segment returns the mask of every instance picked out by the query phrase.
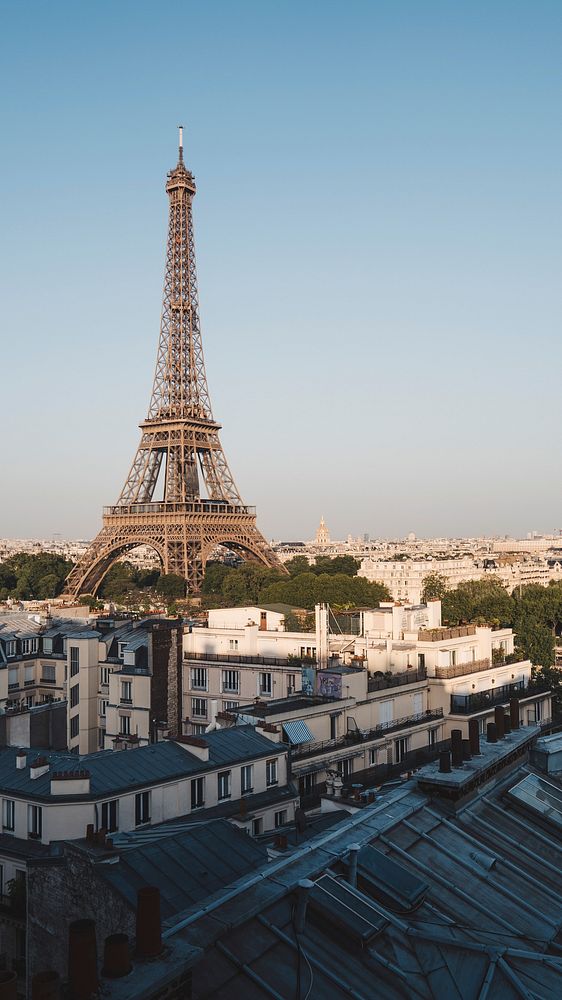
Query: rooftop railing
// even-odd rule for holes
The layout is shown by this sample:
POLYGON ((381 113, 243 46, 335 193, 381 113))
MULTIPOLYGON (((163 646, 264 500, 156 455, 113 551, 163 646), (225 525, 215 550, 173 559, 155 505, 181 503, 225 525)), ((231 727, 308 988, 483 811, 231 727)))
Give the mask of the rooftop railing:
POLYGON ((488 657, 483 659, 458 663, 453 665, 439 666, 435 666, 435 678, 440 679, 449 679, 473 673, 491 669, 492 663, 488 657))
POLYGON ((460 714, 469 715, 503 703, 507 704, 511 697, 516 696, 521 699, 529 698, 536 694, 548 693, 549 686, 525 685, 525 681, 518 681, 513 683, 465 695, 451 694, 451 714, 460 714))
POLYGON ((184 652, 183 661, 192 661, 223 662, 226 664, 238 663, 239 664, 261 664, 271 666, 285 666, 298 668, 304 665, 316 665, 316 660, 312 658, 298 657, 293 658, 285 657, 272 657, 237 654, 233 653, 214 653, 192 652, 184 652))
POLYGON ((370 674, 368 680, 368 693, 386 689, 419 682, 427 679, 427 673, 425 669, 421 667, 417 669, 412 669, 395 673, 387 672, 382 677, 376 677, 370 674))
POLYGON ((443 709, 434 709, 382 723, 368 731, 360 730, 348 731, 344 736, 329 740, 305 744, 291 748, 291 759, 295 761, 327 753, 377 739, 390 733, 417 726, 443 718, 443 709))

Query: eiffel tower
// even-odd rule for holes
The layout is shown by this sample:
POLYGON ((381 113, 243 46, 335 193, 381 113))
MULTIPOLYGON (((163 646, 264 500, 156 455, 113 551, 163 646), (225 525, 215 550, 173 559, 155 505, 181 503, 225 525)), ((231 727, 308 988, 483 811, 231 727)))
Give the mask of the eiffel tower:
POLYGON ((103 509, 103 527, 66 580, 67 594, 95 593, 110 566, 128 550, 145 544, 157 551, 164 571, 185 577, 190 594, 200 591, 207 560, 215 547, 221 544, 267 566, 285 570, 256 526, 255 509, 243 503, 219 440, 220 425, 213 418, 205 370, 199 315, 192 208, 196 188, 193 175, 183 163, 183 129, 179 128, 179 159, 176 167, 167 174, 166 191, 169 197, 169 219, 162 315, 154 381, 147 419, 140 424, 141 440, 117 504, 103 509), (205 488, 202 496, 201 477, 205 488))

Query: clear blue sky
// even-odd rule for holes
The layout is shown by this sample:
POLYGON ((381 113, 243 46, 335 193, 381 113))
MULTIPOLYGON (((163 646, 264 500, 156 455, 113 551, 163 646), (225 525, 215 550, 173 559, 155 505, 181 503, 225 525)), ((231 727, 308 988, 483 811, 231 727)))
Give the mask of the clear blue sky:
POLYGON ((59 2, 0 2, 0 338, 1 463, 0 536, 90 537, 99 527, 102 505, 116 501, 139 439, 137 424, 146 415, 158 336, 166 225, 165 171, 176 163, 176 123, 186 125, 187 160, 198 182, 195 215, 202 324, 211 393, 227 456, 245 500, 257 504, 259 524, 269 537, 311 537, 322 512, 334 536, 367 531, 373 535, 511 533, 562 526, 561 502, 562 4, 557 0, 281 2, 59 2))

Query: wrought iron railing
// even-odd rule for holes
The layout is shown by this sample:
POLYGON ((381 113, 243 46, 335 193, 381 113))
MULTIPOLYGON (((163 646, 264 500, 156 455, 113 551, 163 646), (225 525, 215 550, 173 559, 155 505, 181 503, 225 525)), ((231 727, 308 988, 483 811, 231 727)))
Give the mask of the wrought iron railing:
POLYGON ((388 721, 366 731, 362 730, 355 730, 349 731, 343 736, 334 739, 305 744, 290 749, 291 760, 295 761, 352 746, 376 739, 389 733, 420 725, 443 718, 443 710, 440 708, 388 721))
POLYGON ((197 661, 201 661, 246 664, 261 664, 271 666, 286 666, 298 668, 304 664, 309 665, 313 665, 317 662, 309 657, 305 660, 300 658, 276 657, 271 657, 255 655, 245 655, 230 653, 184 652, 183 658, 185 662, 192 660, 197 661))
POLYGON ((465 695, 455 694, 451 695, 451 713, 468 715, 509 701, 514 695, 520 699, 529 698, 536 694, 547 693, 549 686, 530 685, 526 686, 524 680, 510 684, 465 695))
POLYGON ((368 692, 372 692, 414 683, 427 680, 427 671, 423 668, 413 669, 394 673, 386 673, 381 677, 375 677, 370 675, 368 679, 368 692))
POLYGON ((104 516, 127 516, 136 515, 173 514, 196 513, 230 515, 234 514, 255 515, 255 507, 244 505, 239 505, 221 501, 201 500, 203 501, 177 502, 136 503, 108 506, 103 509, 104 516))

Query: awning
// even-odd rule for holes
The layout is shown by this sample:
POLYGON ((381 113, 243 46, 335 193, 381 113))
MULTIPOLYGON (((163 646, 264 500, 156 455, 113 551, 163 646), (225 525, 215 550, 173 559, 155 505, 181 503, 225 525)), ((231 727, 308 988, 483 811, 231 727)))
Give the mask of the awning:
POLYGON ((296 720, 294 721, 283 723, 283 728, 288 739, 291 744, 299 744, 311 742, 315 739, 309 728, 303 720, 296 720))

